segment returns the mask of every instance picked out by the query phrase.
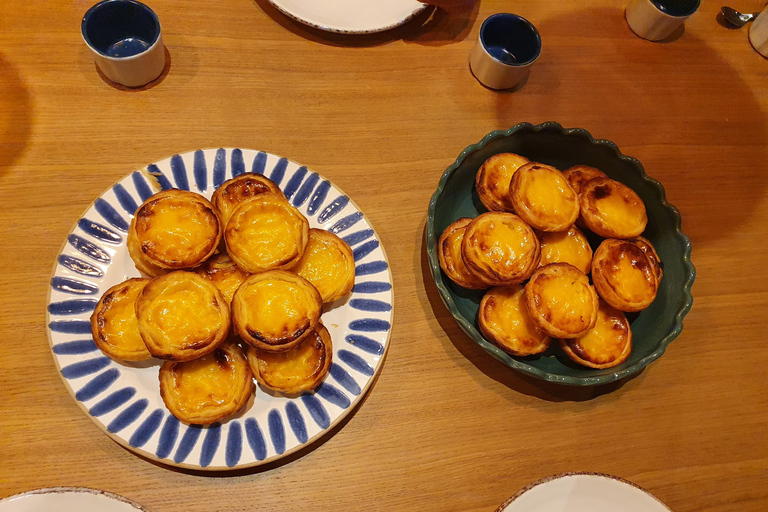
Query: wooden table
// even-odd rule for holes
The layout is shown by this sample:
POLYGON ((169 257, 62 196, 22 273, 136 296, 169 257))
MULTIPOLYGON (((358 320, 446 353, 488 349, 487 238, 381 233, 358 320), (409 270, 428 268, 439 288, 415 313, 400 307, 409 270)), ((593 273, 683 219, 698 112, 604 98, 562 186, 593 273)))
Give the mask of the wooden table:
MULTIPOLYGON (((768 62, 749 47, 746 30, 728 30, 715 21, 719 4, 706 1, 674 42, 652 43, 636 38, 625 24, 621 0, 554 2, 483 0, 468 17, 434 16, 381 35, 342 37, 308 29, 278 13, 266 0, 155 1, 171 63, 161 80, 139 91, 124 90, 102 80, 79 33, 80 18, 93 1, 53 2, 6 0, 0 6, 0 251, 2 265, 0 323, 0 496, 48 486, 84 486, 108 490, 139 501, 154 512, 225 510, 389 510, 490 511, 523 486, 547 475, 574 470, 615 474, 647 488, 675 511, 765 511, 768 504, 768 291, 768 193, 768 62), (177 152, 220 146, 252 148, 287 156, 325 175, 354 198, 376 228, 388 252, 394 277, 396 312, 390 349, 379 379, 348 422, 298 457, 262 469, 223 476, 191 474, 152 464, 127 451, 101 432, 68 395, 54 366, 45 330, 46 293, 54 260, 74 222, 97 196, 129 172, 177 152), (524 378, 493 359, 459 330, 442 304, 427 269, 423 236, 428 202, 442 172, 464 148, 496 129, 551 120, 615 141, 624 153, 640 158, 650 175, 664 183, 669 201, 680 209, 697 271, 693 306, 682 333, 663 357, 634 378, 611 388, 567 389, 524 378), (545 46, 526 87, 515 93, 495 93, 480 86, 468 71, 467 58, 484 17, 509 8, 536 23, 545 46)), ((744 0, 736 6, 747 13, 761 9, 762 1, 744 0)))

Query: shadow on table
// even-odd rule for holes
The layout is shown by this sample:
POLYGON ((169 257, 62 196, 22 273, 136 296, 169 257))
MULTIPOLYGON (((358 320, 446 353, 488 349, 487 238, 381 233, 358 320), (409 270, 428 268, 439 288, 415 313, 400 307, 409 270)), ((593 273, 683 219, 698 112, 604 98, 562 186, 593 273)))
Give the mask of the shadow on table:
POLYGON ((462 331, 450 312, 443 303, 436 285, 431 274, 429 261, 426 250, 426 224, 421 237, 420 261, 422 280, 431 311, 427 311, 428 315, 433 314, 443 332, 435 332, 436 337, 442 340, 447 336, 453 346, 470 362, 488 377, 519 393, 552 402, 584 402, 618 390, 644 373, 643 371, 619 381, 597 386, 566 386, 541 380, 521 373, 499 362, 462 331))
POLYGON ((96 72, 103 82, 115 89, 127 92, 140 92, 151 89, 162 83, 170 71, 172 63, 172 58, 167 46, 164 48, 165 58, 165 67, 159 76, 154 80, 140 87, 127 87, 112 81, 102 72, 94 62, 93 65, 96 72))
MULTIPOLYGON (((565 126, 586 128, 594 137, 612 139, 625 154, 639 158, 648 174, 665 185, 668 199, 683 213, 683 231, 695 242, 709 242, 730 236, 750 219, 766 193, 768 152, 766 118, 753 91, 734 67, 690 27, 663 43, 647 41, 636 36, 627 26, 623 9, 591 8, 539 20, 535 22, 544 40, 544 48, 525 87, 514 93, 494 93, 497 128, 507 128, 521 121, 544 120, 558 121, 565 126), (696 75, 696 87, 691 87, 690 78, 696 75)), ((748 42, 744 39, 743 52, 751 54, 748 42)), ((714 23, 707 30, 727 30, 714 23)))
POLYGON ((23 153, 31 134, 32 102, 29 91, 24 80, 17 70, 4 55, 0 52, 0 95, 4 100, 5 109, 0 110, 0 176, 4 175, 23 153))
POLYGON ((379 46, 398 40, 431 46, 447 45, 465 39, 476 19, 479 6, 479 2, 471 12, 450 14, 440 9, 429 7, 409 21, 402 25, 386 31, 369 34, 347 34, 325 31, 302 23, 291 18, 272 5, 268 0, 253 0, 258 7, 283 28, 303 38, 319 43, 332 46, 361 47, 379 46))

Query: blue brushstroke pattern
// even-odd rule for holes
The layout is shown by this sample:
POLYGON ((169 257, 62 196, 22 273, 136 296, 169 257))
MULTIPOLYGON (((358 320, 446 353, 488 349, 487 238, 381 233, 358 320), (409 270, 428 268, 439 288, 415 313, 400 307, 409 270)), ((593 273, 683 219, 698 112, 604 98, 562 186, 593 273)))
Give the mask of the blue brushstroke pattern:
POLYGON ((223 148, 219 148, 216 152, 214 160, 213 169, 213 182, 214 188, 218 189, 226 180, 226 152, 223 148))
POLYGON ((379 242, 376 240, 371 240, 353 250, 353 256, 355 261, 358 261, 371 253, 376 250, 379 246, 379 242))
POLYGON ((341 408, 345 408, 349 407, 351 403, 348 397, 341 391, 324 381, 316 390, 316 394, 320 396, 329 402, 334 404, 341 408))
POLYGON ((162 459, 167 458, 173 449, 179 432, 180 421, 172 415, 168 415, 162 429, 156 452, 157 456, 162 459))
POLYGON ((326 430, 330 425, 330 417, 322 403, 314 394, 301 395, 301 399, 309 411, 310 415, 319 427, 326 430))
POLYGON ((291 198, 298 189, 307 173, 307 168, 304 166, 302 166, 297 169, 289 180, 285 187, 283 191, 287 199, 290 200, 291 198))
POLYGON ((348 196, 340 196, 324 209, 318 216, 318 222, 323 223, 330 219, 340 212, 348 205, 349 201, 348 196))
POLYGON ((79 274, 89 276, 89 277, 100 278, 104 275, 103 271, 96 266, 81 259, 75 257, 64 255, 59 255, 58 260, 59 264, 72 271, 79 274))
POLYGON ((255 419, 249 418, 245 420, 244 426, 245 424, 246 437, 253 453, 257 460, 265 460, 267 453, 266 442, 259 426, 255 419))
POLYGON ((176 154, 171 157, 170 163, 171 169, 177 188, 188 191, 189 189, 189 183, 185 164, 182 157, 178 154, 176 154))
POLYGON ((98 372, 107 367, 111 361, 108 357, 99 357, 93 359, 77 362, 62 368, 61 375, 67 379, 74 379, 98 372))
POLYGON ((49 313, 57 315, 71 315, 93 311, 98 301, 95 299, 78 299, 74 300, 70 300, 52 303, 48 307, 49 313))
POLYGON ((232 176, 235 177, 245 173, 245 165, 241 149, 233 149, 231 156, 231 168, 232 176))
POLYGON ((385 332, 389 330, 391 326, 389 322, 384 320, 371 318, 364 319, 357 319, 350 322, 349 329, 365 332, 385 332))
POLYGON ((115 194, 116 198, 118 202, 126 212, 131 216, 133 216, 138 208, 138 206, 134 199, 126 189, 120 184, 115 184, 112 189, 115 194))
POLYGON ((288 162, 287 158, 280 158, 273 168, 270 176, 269 177, 272 181, 278 185, 280 185, 284 177, 288 162))
POLYGON ((107 429, 109 432, 114 433, 119 432, 136 421, 146 409, 149 403, 148 399, 144 398, 136 401, 121 412, 108 424, 107 429))
POLYGON ((267 155, 263 152, 258 152, 254 158, 251 169, 251 173, 262 174, 263 176, 267 160, 267 155))
POLYGON ((203 441, 200 458, 200 466, 205 467, 209 466, 218 449, 220 443, 221 433, 220 423, 214 423, 208 427, 203 441))
POLYGON ((78 401, 83 402, 90 400, 107 390, 120 376, 120 372, 115 368, 111 368, 100 374, 84 385, 81 389, 76 392, 75 397, 78 401))
POLYGON ((174 462, 179 463, 183 462, 188 456, 193 449, 201 433, 202 429, 201 425, 189 425, 181 440, 174 456, 174 462))
POLYGON ((383 292, 391 290, 392 286, 389 282, 373 281, 368 282, 356 283, 353 288, 353 293, 376 293, 383 292))
POLYGON ((366 229, 353 233, 342 238, 347 244, 351 246, 359 243, 373 236, 374 236, 374 231, 370 229, 366 229))
POLYGON ((235 421, 232 421, 229 426, 225 456, 225 462, 228 468, 236 466, 240 459, 242 454, 242 428, 239 422, 235 421))
POLYGON ((147 441, 151 438, 160 426, 165 413, 160 409, 156 409, 147 417, 131 436, 129 439, 129 443, 131 446, 139 448, 145 445, 147 441))
POLYGON ((102 263, 109 264, 111 259, 107 252, 100 247, 91 242, 90 242, 79 236, 71 233, 67 238, 70 245, 71 245, 83 254, 93 259, 102 263))
POLYGON ((61 343, 53 346, 53 352, 58 355, 75 355, 89 353, 98 350, 92 338, 61 343))
POLYGON ((363 358, 347 350, 339 350, 338 355, 339 359, 347 364, 352 369, 367 376, 372 376, 374 373, 374 368, 367 363, 363 358))
POLYGON ((392 310, 392 307, 390 303, 382 301, 369 299, 352 299, 349 304, 353 309, 370 312, 387 312, 392 310))
POLYGON ((199 149, 194 152, 193 173, 197 189, 202 192, 207 189, 207 165, 204 152, 199 149))
POLYGON ((140 197, 143 203, 153 195, 152 189, 147 182, 146 179, 140 171, 135 171, 137 172, 132 173, 132 180, 137 191, 140 197))
POLYGON ((70 321, 53 321, 48 324, 51 331, 68 334, 90 334, 91 332, 90 322, 82 320, 74 320, 70 321))
POLYGON ((97 295, 100 289, 94 284, 69 278, 59 277, 55 277, 51 279, 51 285, 55 290, 66 293, 77 295, 97 295))
POLYGON ((287 402, 285 410, 289 424, 297 440, 302 444, 307 442, 308 436, 305 423, 298 407, 294 402, 287 402))
POLYGON ((334 379, 349 392, 357 396, 361 393, 361 388, 350 374, 339 365, 335 363, 332 363, 329 372, 334 379))
POLYGON ((299 207, 305 203, 314 189, 316 185, 319 180, 319 175, 313 172, 309 177, 303 184, 296 195, 292 202, 295 207, 299 207))
POLYGON ((88 234, 102 241, 114 244, 118 244, 123 241, 121 236, 110 229, 100 224, 85 218, 83 218, 78 221, 78 227, 88 234))
POLYGON ((384 350, 384 345, 377 341, 362 335, 348 335, 344 338, 346 342, 366 352, 377 355, 383 354, 384 350))
POLYGON ((94 203, 94 208, 108 223, 120 230, 127 233, 130 224, 105 200, 102 198, 98 198, 94 203))
POLYGON ((151 175, 155 177, 162 190, 168 190, 174 188, 170 181, 163 173, 156 164, 150 164, 147 168, 147 170, 151 175))
POLYGON ((281 416, 276 409, 272 409, 268 414, 268 425, 271 441, 272 439, 273 446, 277 454, 282 454, 285 450, 285 432, 281 416))
POLYGON ((315 213, 325 200, 330 189, 330 183, 328 180, 324 180, 317 188, 314 193, 311 199, 307 208, 307 214, 310 216, 314 215, 315 213))
POLYGON ((108 413, 123 405, 133 398, 137 392, 135 388, 131 387, 126 387, 114 392, 107 397, 96 404, 89 411, 92 416, 100 416, 108 413))
POLYGON ((334 224, 328 231, 338 235, 341 231, 342 232, 346 230, 358 222, 363 218, 363 212, 356 212, 341 219, 334 224))

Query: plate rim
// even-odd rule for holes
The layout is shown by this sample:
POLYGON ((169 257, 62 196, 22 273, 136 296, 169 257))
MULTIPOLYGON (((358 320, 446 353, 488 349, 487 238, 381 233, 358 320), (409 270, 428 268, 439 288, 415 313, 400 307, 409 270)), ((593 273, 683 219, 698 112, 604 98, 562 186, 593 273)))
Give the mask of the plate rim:
POLYGON ((87 487, 75 486, 57 486, 53 487, 48 487, 33 489, 17 493, 0 499, 0 505, 7 503, 26 496, 46 494, 80 494, 101 495, 126 504, 142 512, 151 512, 147 508, 131 499, 126 497, 109 491, 87 487))
POLYGON ((667 201, 663 185, 657 180, 647 175, 643 166, 638 159, 623 154, 615 143, 606 139, 596 139, 584 128, 565 128, 557 122, 548 121, 537 125, 527 122, 521 122, 506 130, 495 130, 485 135, 480 141, 465 148, 451 165, 442 173, 437 187, 431 198, 428 209, 426 240, 426 247, 431 273, 443 303, 464 332, 494 358, 513 369, 542 380, 562 385, 577 386, 592 386, 611 383, 635 374, 663 355, 670 343, 679 336, 683 328, 683 320, 692 307, 693 299, 691 292, 696 273, 695 268, 691 261, 691 243, 689 237, 683 233, 681 216, 678 209, 667 201), (556 130, 566 135, 574 135, 582 137, 592 144, 610 148, 620 160, 627 162, 635 169, 640 177, 657 191, 663 208, 669 212, 674 222, 675 230, 675 239, 679 241, 683 250, 683 265, 686 277, 682 292, 684 303, 675 316, 673 328, 665 337, 660 340, 658 348, 632 365, 605 375, 580 377, 555 375, 516 359, 485 339, 475 326, 461 315, 445 283, 436 252, 438 235, 434 231, 434 224, 436 204, 443 192, 448 179, 466 159, 470 154, 483 148, 491 141, 507 137, 523 129, 539 132, 545 130, 556 130))
MULTIPOLYGON (((387 332, 386 339, 383 343, 384 349, 380 356, 380 361, 355 399, 350 399, 351 404, 325 428, 306 441, 271 457, 249 463, 236 465, 232 467, 212 466, 203 466, 186 462, 177 463, 171 459, 161 459, 154 453, 146 450, 142 447, 135 447, 115 433, 110 432, 104 424, 91 415, 85 404, 76 398, 76 392, 71 386, 69 380, 62 375, 62 367, 53 350, 54 346, 52 331, 49 327, 51 320, 51 314, 47 306, 51 304, 51 295, 53 288, 50 284, 59 264, 58 259, 68 242, 67 238, 77 230, 77 220, 72 226, 56 254, 48 279, 45 315, 45 329, 50 351, 57 373, 69 394, 76 404, 95 425, 112 440, 125 449, 141 457, 165 467, 211 473, 251 470, 258 467, 276 463, 303 449, 313 446, 334 430, 338 424, 355 413, 381 374, 389 349, 394 322, 395 304, 394 281, 390 262, 378 232, 368 217, 350 195, 324 175, 314 170, 280 154, 262 150, 230 146, 199 148, 176 153, 154 161, 142 167, 130 171, 115 181, 99 195, 83 210, 78 219, 82 219, 95 203, 112 189, 117 184, 128 178, 135 172, 145 170, 151 165, 156 165, 175 156, 193 155, 197 151, 216 151, 223 149, 230 155, 235 149, 264 153, 268 156, 273 156, 299 167, 306 167, 307 171, 317 174, 320 179, 327 180, 341 194, 347 197, 354 208, 363 214, 370 228, 374 233, 387 265, 386 270, 391 287, 390 327, 387 332)), ((190 425, 181 421, 181 425, 190 425)), ((228 161, 227 168, 232 165, 228 161)))
POLYGON ((509 498, 498 507, 494 512, 503 512, 506 507, 526 493, 534 488, 552 481, 575 476, 584 476, 597 477, 619 482, 628 485, 641 491, 654 500, 664 508, 670 512, 672 512, 670 508, 656 496, 641 486, 633 482, 617 476, 606 473, 599 472, 577 471, 572 472, 566 472, 554 474, 540 479, 526 485, 509 498))
POLYGON ((426 10, 431 5, 421 2, 422 6, 416 9, 410 14, 404 18, 392 24, 379 26, 366 29, 346 29, 324 25, 314 22, 286 8, 280 4, 280 0, 267 0, 270 4, 283 14, 292 19, 298 22, 316 29, 333 33, 349 35, 356 35, 375 34, 396 28, 405 24, 426 10))

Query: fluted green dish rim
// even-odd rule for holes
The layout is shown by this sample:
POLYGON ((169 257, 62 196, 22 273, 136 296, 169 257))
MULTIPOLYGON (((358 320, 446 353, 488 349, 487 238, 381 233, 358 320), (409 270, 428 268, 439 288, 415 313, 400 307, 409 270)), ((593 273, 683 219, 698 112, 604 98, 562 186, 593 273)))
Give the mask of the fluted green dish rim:
MULTIPOLYGON (((476 144, 468 146, 444 172, 429 205, 426 235, 426 245, 431 272, 442 300, 464 332, 492 356, 513 369, 546 381, 572 386, 589 386, 610 383, 633 375, 661 356, 669 345, 682 331, 684 318, 693 305, 691 289, 695 279, 695 269, 691 261, 691 242, 682 231, 680 212, 667 201, 663 185, 645 173, 643 166, 637 159, 624 155, 613 141, 593 138, 589 132, 580 128, 564 128, 556 122, 547 122, 537 125, 525 122, 506 130, 492 131, 476 144), (485 211, 474 190, 474 178, 482 162, 490 156, 502 152, 518 153, 530 159, 562 169, 579 164, 596 166, 609 176, 633 188, 645 202, 649 221, 644 236, 653 243, 664 266, 664 273, 656 300, 643 312, 628 315, 633 332, 633 348, 628 360, 616 367, 602 370, 582 367, 569 360, 556 342, 540 356, 512 357, 484 338, 477 328, 477 311, 484 291, 466 290, 454 284, 440 269, 437 251, 437 244, 441 233, 450 223, 461 217, 475 217, 485 211)), ((594 247, 598 240, 591 238, 594 247)))

